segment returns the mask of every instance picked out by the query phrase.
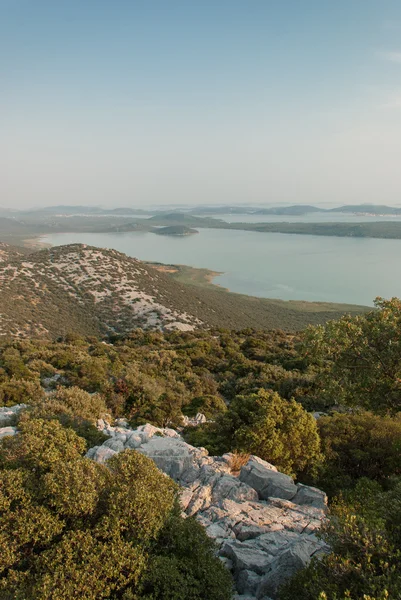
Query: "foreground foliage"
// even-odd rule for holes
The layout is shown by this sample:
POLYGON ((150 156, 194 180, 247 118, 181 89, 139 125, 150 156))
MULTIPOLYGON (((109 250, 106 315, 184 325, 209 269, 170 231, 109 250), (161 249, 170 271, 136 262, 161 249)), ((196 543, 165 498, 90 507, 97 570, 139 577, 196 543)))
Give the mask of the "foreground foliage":
POLYGON ((238 396, 231 402, 227 411, 218 417, 216 421, 188 432, 188 441, 207 447, 214 454, 222 454, 228 451, 246 452, 256 455, 273 464, 281 471, 293 476, 299 476, 303 474, 313 474, 321 464, 320 442, 316 422, 312 416, 303 409, 302 405, 292 400, 288 401, 281 398, 277 393, 261 390, 256 394, 245 396, 238 396))
POLYGON ((20 432, 17 436, 3 440, 0 449, 0 595, 3 600, 43 599, 68 600, 73 597, 91 600, 118 598, 129 600, 151 599, 196 600, 203 598, 225 600, 230 599, 230 577, 213 553, 213 546, 201 527, 190 519, 183 523, 177 508, 177 489, 172 480, 161 474, 151 460, 134 451, 126 451, 108 460, 107 467, 82 457, 87 444, 72 429, 63 427, 58 421, 30 418, 20 423, 20 432), (202 580, 205 572, 209 574, 207 583, 202 580))
POLYGON ((187 440, 218 454, 234 450, 237 467, 252 452, 300 480, 327 490, 333 503, 325 535, 333 551, 319 562, 315 560, 282 591, 281 600, 382 600, 400 597, 401 500, 401 302, 378 300, 376 309, 364 316, 348 317, 307 331, 300 339, 280 332, 229 331, 170 333, 136 331, 127 337, 107 341, 70 335, 59 341, 4 341, 0 348, 0 404, 7 405, 24 402, 30 405, 17 419, 20 435, 0 442, 1 489, 0 494, 0 597, 6 599, 70 598, 75 588, 83 599, 118 598, 129 600, 229 599, 230 583, 201 527, 191 520, 182 521, 177 511, 175 486, 146 459, 126 451, 110 461, 107 468, 82 458, 87 448, 104 440, 94 425, 99 417, 126 417, 133 426, 147 421, 160 426, 180 426, 183 416, 203 412, 210 422, 186 432, 187 440), (325 411, 317 420, 308 411, 325 411))
POLYGON ((399 567, 401 556, 401 483, 397 484, 391 491, 383 492, 378 484, 361 479, 351 496, 335 505, 332 509, 331 518, 323 533, 331 548, 331 552, 321 560, 313 559, 309 567, 298 573, 281 591, 280 600, 358 600, 383 600, 401 598, 401 572, 399 567))

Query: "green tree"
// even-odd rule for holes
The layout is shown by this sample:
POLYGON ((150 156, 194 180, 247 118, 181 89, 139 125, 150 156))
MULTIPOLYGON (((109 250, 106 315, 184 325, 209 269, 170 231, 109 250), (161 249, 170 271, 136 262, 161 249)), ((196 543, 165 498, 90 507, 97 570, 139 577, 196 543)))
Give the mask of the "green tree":
POLYGON ((331 495, 338 493, 343 489, 353 487, 359 478, 364 477, 376 480, 384 484, 395 476, 401 476, 401 413, 393 417, 376 415, 370 412, 361 412, 354 414, 345 414, 335 413, 330 416, 323 416, 318 421, 318 425, 322 449, 325 459, 323 468, 316 483, 331 495))
POLYGON ((174 595, 177 588, 198 590, 187 597, 196 600, 230 599, 230 577, 215 556, 213 546, 199 526, 185 524, 179 513, 177 501, 178 488, 172 480, 161 473, 150 459, 133 450, 127 450, 111 458, 105 467, 84 457, 85 441, 69 428, 65 428, 57 420, 29 419, 20 421, 18 435, 3 439, 0 444, 0 597, 4 600, 68 600, 73 597, 89 600, 129 600, 183 598, 174 595), (156 575, 163 570, 163 556, 174 567, 165 582, 159 585, 156 575), (224 591, 215 595, 218 580, 224 582, 224 591), (178 530, 189 537, 187 541, 176 538, 178 530), (210 577, 212 583, 204 585, 203 577, 210 577))
POLYGON ((375 302, 376 309, 363 315, 354 317, 346 316, 337 321, 330 321, 324 326, 309 328, 304 335, 304 347, 307 358, 321 368, 318 380, 320 385, 317 393, 325 397, 329 405, 344 404, 366 408, 375 412, 397 412, 401 410, 401 301, 396 298, 389 300, 377 298, 375 302))
POLYGON ((331 517, 323 530, 323 535, 329 544, 331 552, 320 559, 314 558, 309 566, 299 572, 283 587, 279 596, 280 600, 367 600, 386 600, 401 598, 401 573, 399 567, 401 556, 401 549, 399 536, 401 519, 401 484, 390 492, 384 493, 377 483, 366 480, 361 480, 347 503, 341 501, 332 507, 331 517))
POLYGON ((227 411, 216 419, 216 422, 202 427, 197 431, 187 433, 189 441, 206 446, 214 455, 235 450, 241 452, 254 454, 267 461, 272 463, 280 470, 292 476, 297 476, 314 472, 321 461, 320 442, 315 419, 295 400, 284 400, 275 392, 261 390, 257 393, 246 396, 237 396, 231 403, 227 411))

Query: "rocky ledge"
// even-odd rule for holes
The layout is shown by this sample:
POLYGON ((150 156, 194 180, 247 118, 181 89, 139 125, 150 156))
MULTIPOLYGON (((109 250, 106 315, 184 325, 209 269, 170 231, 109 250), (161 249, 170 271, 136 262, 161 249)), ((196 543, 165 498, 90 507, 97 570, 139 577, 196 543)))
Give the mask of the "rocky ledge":
POLYGON ((179 483, 182 488, 181 505, 185 516, 194 516, 206 529, 207 534, 216 541, 218 555, 233 574, 237 592, 236 600, 265 600, 277 598, 278 587, 297 570, 307 564, 312 557, 327 552, 327 547, 316 535, 325 516, 327 499, 324 493, 318 489, 294 483, 290 477, 280 472, 272 465, 254 456, 250 457, 238 472, 233 472, 233 455, 227 454, 220 457, 211 457, 206 450, 188 445, 175 430, 157 428, 148 424, 132 430, 123 419, 114 427, 100 419, 97 427, 110 437, 104 444, 90 449, 86 455, 101 464, 115 454, 128 448, 136 450, 152 458, 160 469, 179 483))

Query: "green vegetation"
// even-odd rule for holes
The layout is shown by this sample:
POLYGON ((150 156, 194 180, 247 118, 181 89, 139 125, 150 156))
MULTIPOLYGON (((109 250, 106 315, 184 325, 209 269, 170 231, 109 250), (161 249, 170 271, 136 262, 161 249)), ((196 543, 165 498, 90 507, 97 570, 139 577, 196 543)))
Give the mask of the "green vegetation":
POLYGON ((281 591, 280 600, 358 600, 394 600, 401 597, 401 572, 400 568, 401 546, 401 484, 396 485, 389 491, 383 491, 379 485, 367 480, 360 480, 355 490, 348 498, 337 503, 332 507, 330 520, 322 532, 330 546, 331 552, 320 560, 315 557, 307 568, 299 572, 281 591))
POLYGON ((132 425, 148 422, 161 426, 179 426, 183 416, 203 411, 211 422, 185 431, 186 440, 219 453, 233 450, 239 467, 245 454, 256 454, 303 482, 316 485, 328 491, 331 503, 329 519, 322 533, 332 549, 326 556, 317 558, 282 589, 279 600, 384 600, 401 596, 401 474, 400 301, 378 299, 374 311, 311 328, 296 337, 282 331, 226 330, 163 333, 139 330, 103 341, 95 337, 68 336, 58 340, 4 340, 0 345, 0 396, 4 405, 26 402, 30 407, 17 416, 19 435, 0 441, 0 512, 1 599, 69 598, 76 588, 83 599, 120 598, 127 600, 229 599, 231 590, 228 576, 213 556, 213 546, 199 525, 178 515, 175 485, 157 471, 152 462, 132 451, 122 452, 104 467, 82 457, 87 449, 103 440, 94 425, 100 416, 126 417, 132 425), (323 410, 327 413, 316 420, 309 412, 323 410))
POLYGON ((163 227, 155 228, 152 230, 154 234, 163 235, 185 236, 198 233, 196 229, 191 228, 184 225, 174 225, 170 226, 163 227))
POLYGON ((363 316, 352 317, 346 316, 339 320, 328 323, 325 327, 319 327, 307 332, 305 338, 306 352, 310 360, 318 366, 320 371, 319 378, 322 397, 335 398, 338 404, 347 404, 383 412, 389 411, 393 413, 401 410, 401 301, 397 299, 385 300, 378 298, 375 303, 378 309, 363 316))
POLYGON ((316 421, 296 400, 285 400, 276 393, 261 389, 258 393, 247 396, 236 396, 230 404, 228 410, 219 415, 214 422, 188 431, 188 440, 193 443, 207 447, 214 454, 222 454, 228 451, 235 451, 239 453, 251 453, 273 464, 281 471, 293 476, 302 476, 316 471, 321 462, 320 444, 316 421))
POLYGON ((288 302, 255 298, 228 292, 216 286, 201 285, 204 273, 178 267, 178 273, 169 273, 169 267, 153 267, 113 250, 100 249, 80 244, 73 244, 31 253, 28 258, 21 255, 0 261, 1 310, 0 317, 0 336, 37 337, 52 338, 74 332, 85 335, 107 336, 127 333, 136 328, 155 328, 172 324, 165 315, 175 315, 176 327, 183 323, 190 326, 238 328, 252 327, 267 329, 279 328, 288 331, 298 331, 310 324, 324 323, 330 318, 336 318, 348 311, 355 314, 365 311, 366 307, 324 303, 288 302), (195 281, 190 281, 194 272, 195 281))
POLYGON ((78 597, 84 600, 112 599, 139 600, 228 600, 231 596, 230 576, 213 553, 213 545, 199 524, 191 519, 183 521, 177 506, 177 489, 172 480, 161 474, 151 460, 134 451, 126 451, 111 459, 105 467, 83 457, 86 442, 72 431, 53 420, 47 421, 33 418, 19 422, 19 436, 3 440, 0 446, 0 597, 5 600, 49 598, 63 600, 78 597))

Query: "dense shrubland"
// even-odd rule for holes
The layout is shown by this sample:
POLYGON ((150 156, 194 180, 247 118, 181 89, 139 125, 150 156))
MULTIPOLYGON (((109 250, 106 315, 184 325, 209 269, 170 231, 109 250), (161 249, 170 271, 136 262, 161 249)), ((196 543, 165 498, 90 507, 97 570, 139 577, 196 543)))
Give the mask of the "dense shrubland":
MULTIPOLYGON (((401 597, 398 562, 401 556, 401 382, 401 302, 378 300, 376 310, 359 317, 346 317, 325 326, 310 328, 300 338, 280 332, 241 331, 231 332, 224 330, 164 334, 140 331, 107 342, 70 335, 56 342, 27 340, 3 342, 0 348, 0 405, 11 405, 25 401, 30 407, 18 416, 21 435, 1 443, 0 463, 4 480, 0 497, 4 528, 0 536, 5 564, 2 574, 2 598, 51 597, 46 590, 58 585, 58 598, 67 598, 71 581, 83 580, 82 598, 172 598, 229 598, 229 584, 225 585, 226 595, 218 595, 216 582, 224 576, 214 559, 212 546, 197 525, 181 520, 177 513, 174 488, 164 490, 163 502, 171 501, 163 514, 155 499, 155 529, 149 528, 152 540, 124 530, 125 515, 115 516, 116 504, 110 502, 109 471, 82 458, 86 448, 102 442, 102 436, 94 426, 99 416, 126 417, 133 426, 147 422, 162 426, 180 426, 183 416, 203 412, 210 422, 183 432, 191 444, 206 446, 213 454, 234 451, 239 464, 243 455, 254 453, 301 481, 322 487, 330 495, 332 515, 324 532, 334 552, 301 573, 282 592, 283 600, 296 597, 302 600, 378 600, 401 597), (85 558, 91 554, 90 570, 100 568, 107 582, 103 596, 86 574, 75 572, 76 552, 85 558), (110 527, 109 544, 128 549, 122 558, 112 551, 107 562, 103 560, 106 527, 110 527), (65 564, 64 579, 55 581, 50 564, 65 564), (69 490, 82 488, 84 480, 89 483, 81 498, 69 498, 69 490), (203 589, 204 571, 210 572, 210 590, 203 589), (32 505, 37 509, 40 523, 32 521, 32 505), (322 411, 326 414, 315 420, 310 411, 322 411), (11 540, 11 523, 18 534, 11 540), (32 472, 40 484, 34 487, 32 472), (119 568, 120 576, 109 575, 119 568), (36 448, 34 438, 41 440, 36 448)), ((109 463, 115 474, 115 498, 127 511, 138 510, 122 480, 132 468, 133 477, 150 477, 149 490, 160 475, 147 461, 137 464, 128 451, 109 463)))
POLYGON ((139 453, 126 451, 109 461, 106 467, 83 457, 87 443, 69 427, 64 427, 56 421, 30 417, 19 422, 20 435, 2 441, 0 448, 1 483, 0 494, 0 597, 5 600, 50 598, 64 600, 74 597, 90 600, 118 598, 126 600, 188 600, 229 600, 231 587, 230 577, 213 553, 213 547, 200 525, 191 519, 182 520, 177 504, 177 487, 172 480, 160 473, 152 461, 139 453))

